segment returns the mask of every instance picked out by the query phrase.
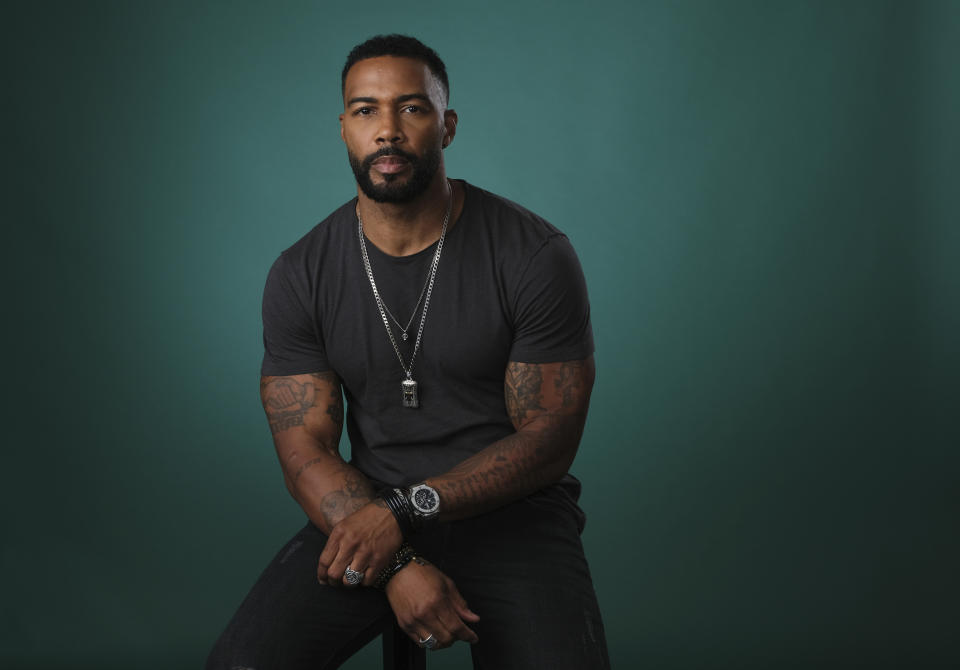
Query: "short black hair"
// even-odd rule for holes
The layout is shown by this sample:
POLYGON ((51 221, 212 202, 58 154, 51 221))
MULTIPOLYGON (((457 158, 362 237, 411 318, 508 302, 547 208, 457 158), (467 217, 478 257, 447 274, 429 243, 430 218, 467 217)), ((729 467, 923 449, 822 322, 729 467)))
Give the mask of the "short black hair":
POLYGON ((441 83, 445 96, 449 101, 449 84, 445 65, 435 51, 415 38, 406 35, 396 34, 374 36, 354 47, 349 54, 342 71, 342 96, 345 92, 345 84, 348 71, 358 62, 366 59, 384 56, 403 57, 419 60, 426 64, 431 72, 441 83))

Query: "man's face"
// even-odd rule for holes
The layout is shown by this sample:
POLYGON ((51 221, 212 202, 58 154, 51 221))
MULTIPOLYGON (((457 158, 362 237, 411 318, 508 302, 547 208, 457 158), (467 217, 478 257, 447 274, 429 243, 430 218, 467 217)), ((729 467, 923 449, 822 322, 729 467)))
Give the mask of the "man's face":
POLYGON ((448 144, 455 130, 456 116, 452 111, 446 111, 443 89, 424 62, 412 59, 385 56, 358 61, 348 72, 344 87, 345 110, 340 117, 342 137, 347 147, 349 161, 360 189, 371 199, 378 202, 401 203, 413 200, 428 188, 442 161, 442 148, 448 144))

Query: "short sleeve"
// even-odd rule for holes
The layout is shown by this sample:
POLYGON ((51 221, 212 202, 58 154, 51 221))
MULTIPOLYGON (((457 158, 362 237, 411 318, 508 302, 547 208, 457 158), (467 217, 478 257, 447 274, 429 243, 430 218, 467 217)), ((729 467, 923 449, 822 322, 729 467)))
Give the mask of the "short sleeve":
POLYGON ((549 237, 530 260, 520 276, 514 303, 514 339, 509 359, 515 362, 542 363, 584 359, 593 353, 594 346, 590 317, 590 310, 586 284, 581 267, 574 250, 566 236, 558 234, 549 237))
POLYGON ((281 255, 269 270, 263 297, 262 308, 264 353, 260 375, 291 375, 322 371, 330 369, 325 350, 318 333, 315 321, 308 312, 305 306, 307 296, 304 291, 298 292, 294 287, 306 282, 293 280, 285 255, 281 255))

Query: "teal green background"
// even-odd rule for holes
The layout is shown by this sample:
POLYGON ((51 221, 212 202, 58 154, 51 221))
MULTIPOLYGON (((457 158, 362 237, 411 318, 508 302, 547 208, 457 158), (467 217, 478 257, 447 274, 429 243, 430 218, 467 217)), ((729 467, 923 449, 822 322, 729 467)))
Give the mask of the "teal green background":
MULTIPOLYGON (((958 400, 960 396, 960 188, 960 2, 382 2, 357 3, 38 3, 4 13, 4 255, 6 352, 0 665, 13 669, 199 668, 213 640, 269 558, 302 521, 284 489, 256 392, 260 344, 259 301, 266 271, 276 256, 355 190, 338 134, 339 70, 350 46, 377 32, 408 31, 434 46, 447 63, 461 126, 447 157, 450 173, 525 204, 567 232, 581 255, 592 299, 599 371, 590 418, 574 471, 585 483, 586 543, 616 668, 935 668, 958 664, 958 400)), ((430 657, 430 668, 470 667, 463 645, 430 657)), ((347 669, 379 668, 375 645, 348 662, 347 669)))

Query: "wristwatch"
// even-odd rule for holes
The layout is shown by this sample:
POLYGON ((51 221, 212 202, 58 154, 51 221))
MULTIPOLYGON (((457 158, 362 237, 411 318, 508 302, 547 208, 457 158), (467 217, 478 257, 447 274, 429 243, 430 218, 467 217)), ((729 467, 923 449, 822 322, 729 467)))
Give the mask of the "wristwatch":
POLYGON ((421 526, 433 521, 439 516, 440 506, 440 501, 438 493, 435 489, 424 483, 410 487, 407 491, 407 498, 409 502, 413 513, 418 521, 417 526, 421 526))

